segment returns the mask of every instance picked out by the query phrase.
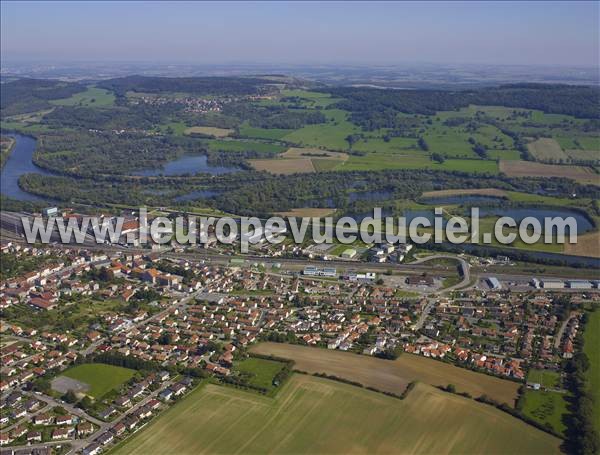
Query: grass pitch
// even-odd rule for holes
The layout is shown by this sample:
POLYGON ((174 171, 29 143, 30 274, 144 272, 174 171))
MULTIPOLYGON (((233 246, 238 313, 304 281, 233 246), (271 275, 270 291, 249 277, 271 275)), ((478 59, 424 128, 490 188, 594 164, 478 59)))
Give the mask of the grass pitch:
POLYGON ((62 375, 76 380, 89 385, 89 389, 86 393, 96 399, 100 398, 110 391, 119 387, 133 377, 135 371, 130 369, 116 366, 96 363, 92 364, 82 364, 69 369, 63 372, 62 375))
POLYGON ((279 453, 283 454, 414 453, 442 454, 451 453, 558 453, 559 440, 494 408, 420 384, 403 401, 353 386, 311 376, 293 375, 274 399, 226 387, 207 385, 198 389, 115 450, 116 454, 206 454, 215 453, 242 454, 279 453))

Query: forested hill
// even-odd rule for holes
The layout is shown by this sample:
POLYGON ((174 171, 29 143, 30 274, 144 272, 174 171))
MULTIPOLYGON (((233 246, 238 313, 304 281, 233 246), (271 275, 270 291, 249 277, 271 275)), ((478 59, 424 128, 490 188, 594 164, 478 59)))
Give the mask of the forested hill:
POLYGON ((54 80, 31 79, 27 78, 0 84, 0 108, 3 115, 12 115, 41 110, 52 106, 49 102, 51 100, 67 98, 86 89, 85 85, 54 80))
POLYGON ((112 91, 118 96, 123 96, 129 91, 148 93, 165 93, 170 92, 187 93, 195 95, 248 95, 264 93, 273 89, 273 82, 266 79, 247 77, 185 77, 181 78, 163 77, 150 77, 134 75, 120 78, 110 79, 100 82, 97 86, 112 91))
POLYGON ((333 87, 320 90, 345 99, 337 103, 337 107, 352 112, 352 120, 367 129, 385 127, 382 123, 387 118, 401 112, 409 114, 435 115, 437 111, 456 110, 469 105, 494 105, 515 108, 537 109, 547 113, 564 114, 587 119, 600 119, 600 88, 596 87, 552 84, 512 84, 498 87, 474 90, 456 91, 426 90, 405 90, 347 87, 333 87))

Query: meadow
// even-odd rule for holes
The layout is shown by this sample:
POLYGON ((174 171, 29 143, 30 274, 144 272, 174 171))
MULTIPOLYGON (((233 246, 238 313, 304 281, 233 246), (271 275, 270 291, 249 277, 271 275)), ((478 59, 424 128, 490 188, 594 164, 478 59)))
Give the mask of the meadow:
POLYGON ((434 386, 445 386, 453 384, 458 392, 466 392, 475 398, 485 394, 497 401, 513 406, 517 396, 519 384, 454 366, 449 364, 415 355, 405 354, 393 361, 339 351, 288 344, 266 342, 253 346, 251 352, 294 360, 294 369, 311 373, 324 373, 353 381, 384 391, 401 394, 409 383, 416 380, 434 386))
POLYGON ((59 106, 72 106, 95 107, 109 107, 114 105, 115 97, 113 93, 107 90, 91 86, 84 91, 73 95, 70 97, 51 101, 51 104, 59 106))
POLYGON ((325 379, 294 374, 274 399, 231 388, 209 384, 203 385, 110 453, 117 454, 136 454, 269 453, 288 454, 407 453, 513 453, 544 454, 557 453, 560 440, 532 427, 490 406, 443 392, 420 383, 402 400, 353 386, 325 379))
POLYGON ((111 365, 95 363, 83 364, 68 369, 60 374, 88 385, 89 387, 87 394, 94 398, 99 399, 107 393, 119 387, 133 377, 135 371, 130 369, 111 365))

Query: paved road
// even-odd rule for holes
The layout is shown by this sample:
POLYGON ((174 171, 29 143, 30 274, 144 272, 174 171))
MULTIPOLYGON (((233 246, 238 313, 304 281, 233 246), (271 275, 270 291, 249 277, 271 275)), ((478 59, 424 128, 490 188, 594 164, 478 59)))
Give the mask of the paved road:
POLYGON ((565 319, 561 325, 561 326, 558 331, 554 340, 554 347, 555 349, 559 349, 562 338, 567 326, 571 320, 572 319, 577 316, 578 312, 571 312, 568 318, 565 319))
POLYGON ((435 300, 431 299, 430 299, 424 308, 416 323, 413 326, 413 327, 415 331, 419 331, 421 329, 425 322, 431 310, 435 305, 435 300))

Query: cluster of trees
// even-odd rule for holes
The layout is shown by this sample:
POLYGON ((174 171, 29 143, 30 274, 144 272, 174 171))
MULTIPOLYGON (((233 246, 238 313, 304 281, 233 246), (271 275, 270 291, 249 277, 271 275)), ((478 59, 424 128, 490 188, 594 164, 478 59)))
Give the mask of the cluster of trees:
POLYGON ((151 137, 138 133, 113 134, 109 132, 101 133, 62 130, 58 132, 45 133, 38 136, 38 147, 34 156, 34 162, 41 167, 60 172, 80 176, 94 176, 98 174, 125 174, 136 170, 159 167, 168 161, 182 155, 186 152, 202 153, 206 150, 200 142, 187 143, 185 148, 173 138, 167 136, 151 137))
POLYGON ((307 125, 311 125, 323 123, 327 121, 326 116, 318 110, 296 109, 291 109, 281 105, 271 105, 265 106, 246 103, 238 102, 225 105, 223 110, 223 114, 230 117, 238 119, 240 123, 247 120, 251 126, 260 128, 297 129, 307 125))
MULTIPOLYGON (((594 422, 594 407, 598 406, 589 390, 589 385, 586 379, 586 373, 590 367, 590 362, 583 349, 584 339, 582 334, 584 330, 580 330, 575 342, 578 352, 567 362, 566 367, 568 381, 567 385, 574 397, 574 401, 567 432, 567 446, 570 452, 585 455, 592 455, 600 452, 600 438, 594 422)), ((585 327, 589 317, 589 313, 584 313, 581 326, 585 327)))

